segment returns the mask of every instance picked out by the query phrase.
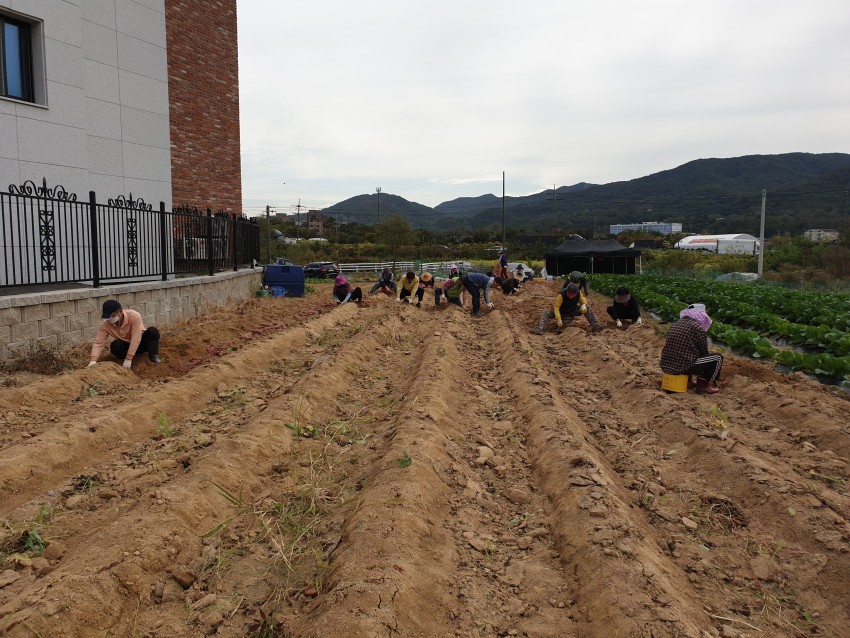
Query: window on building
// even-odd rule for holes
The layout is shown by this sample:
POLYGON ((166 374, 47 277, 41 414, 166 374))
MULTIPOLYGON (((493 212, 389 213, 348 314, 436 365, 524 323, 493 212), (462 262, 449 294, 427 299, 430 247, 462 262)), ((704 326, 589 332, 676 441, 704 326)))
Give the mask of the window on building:
POLYGON ((32 40, 32 25, 0 14, 0 95, 30 102, 34 101, 33 81, 32 40))

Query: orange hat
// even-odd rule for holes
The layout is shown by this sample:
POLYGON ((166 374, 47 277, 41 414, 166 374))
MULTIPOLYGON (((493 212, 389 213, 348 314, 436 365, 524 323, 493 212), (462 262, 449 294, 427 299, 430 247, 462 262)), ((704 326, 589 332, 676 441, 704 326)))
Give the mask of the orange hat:
POLYGON ((420 281, 425 282, 430 282, 433 278, 433 276, 428 272, 423 272, 420 277, 420 281))

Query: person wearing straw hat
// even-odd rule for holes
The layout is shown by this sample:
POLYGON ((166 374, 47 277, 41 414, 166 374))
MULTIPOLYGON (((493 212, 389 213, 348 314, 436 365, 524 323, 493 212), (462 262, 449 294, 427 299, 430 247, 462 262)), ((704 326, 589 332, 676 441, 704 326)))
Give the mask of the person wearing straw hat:
POLYGON ((334 300, 338 305, 353 301, 359 304, 362 302, 362 291, 360 287, 354 287, 343 275, 338 275, 335 279, 333 291, 332 295, 334 300))
POLYGON ((640 314, 640 309, 637 301, 626 286, 617 287, 612 305, 606 308, 606 310, 610 317, 615 320, 618 328, 623 328, 623 321, 628 321, 636 325, 642 325, 642 320, 640 314))
POLYGON ((431 289, 434 291, 435 305, 439 305, 441 300, 442 292, 442 288, 435 285, 435 281, 433 276, 430 272, 422 272, 419 278, 419 289, 422 294, 420 297, 420 303, 417 303, 417 307, 420 307, 421 301, 424 296, 425 289, 431 289))
POLYGON ((665 374, 676 375, 697 375, 696 392, 702 394, 713 394, 719 391, 715 384, 719 377, 723 362, 722 354, 708 352, 707 333, 713 320, 707 314, 705 304, 695 303, 680 311, 680 319, 669 327, 660 360, 660 367, 665 374))

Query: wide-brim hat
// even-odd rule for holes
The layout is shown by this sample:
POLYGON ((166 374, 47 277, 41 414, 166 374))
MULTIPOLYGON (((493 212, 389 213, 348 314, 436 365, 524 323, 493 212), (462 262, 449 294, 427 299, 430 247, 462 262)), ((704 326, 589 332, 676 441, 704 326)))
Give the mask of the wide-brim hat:
POLYGON ((433 278, 433 276, 428 272, 423 272, 421 276, 420 275, 420 280, 423 282, 430 282, 433 278))
POLYGON ((341 275, 337 275, 335 279, 335 285, 338 286, 345 285, 343 284, 347 283, 347 279, 343 276, 341 275))
POLYGON ((625 287, 621 287, 616 290, 614 299, 616 303, 625 304, 630 300, 631 296, 629 290, 625 287))

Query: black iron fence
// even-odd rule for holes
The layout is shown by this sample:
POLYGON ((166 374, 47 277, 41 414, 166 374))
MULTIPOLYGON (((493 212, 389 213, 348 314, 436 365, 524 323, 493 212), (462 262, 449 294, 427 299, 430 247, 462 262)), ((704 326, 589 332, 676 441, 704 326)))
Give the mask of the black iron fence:
POLYGON ((119 197, 99 204, 95 192, 90 192, 88 202, 83 202, 60 186, 49 189, 45 179, 40 187, 29 181, 20 186, 11 185, 8 192, 0 192, 0 286, 17 286, 52 283, 89 282, 96 287, 106 283, 166 279, 181 274, 206 274, 253 265, 259 258, 260 240, 258 222, 223 212, 184 207, 166 211, 164 202, 155 210, 141 199, 119 197))

